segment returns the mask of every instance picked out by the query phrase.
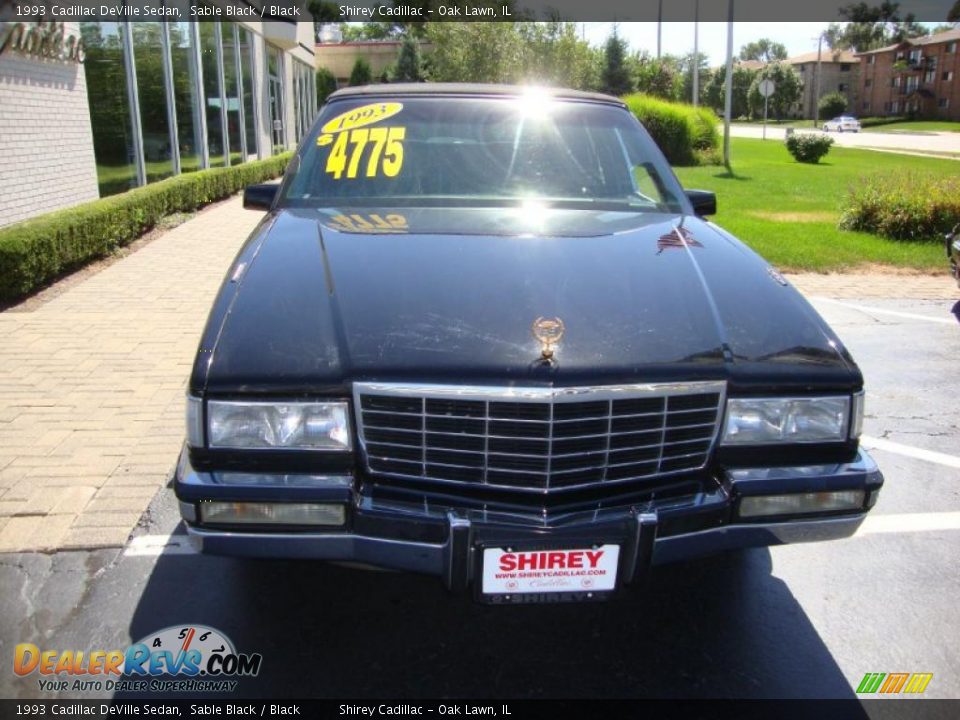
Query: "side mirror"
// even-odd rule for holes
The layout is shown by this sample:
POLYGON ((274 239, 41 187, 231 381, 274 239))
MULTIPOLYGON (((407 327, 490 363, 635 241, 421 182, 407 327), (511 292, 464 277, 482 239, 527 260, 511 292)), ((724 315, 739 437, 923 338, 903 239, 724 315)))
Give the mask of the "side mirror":
POLYGON ((244 189, 243 204, 244 209, 263 210, 269 210, 272 206, 280 186, 277 184, 257 184, 248 186, 244 189))
POLYGON ((685 194, 692 204, 694 212, 697 216, 703 217, 716 214, 717 210, 716 200, 716 196, 714 192, 701 190, 686 190, 685 194))

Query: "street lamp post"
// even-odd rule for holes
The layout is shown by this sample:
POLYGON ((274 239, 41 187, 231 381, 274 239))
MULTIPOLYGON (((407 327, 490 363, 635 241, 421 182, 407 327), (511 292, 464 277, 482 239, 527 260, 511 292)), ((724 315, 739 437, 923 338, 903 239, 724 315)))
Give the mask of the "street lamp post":
POLYGON ((698 39, 698 24, 699 0, 695 0, 694 36, 693 69, 693 96, 692 101, 695 108, 699 103, 699 62, 698 39))
POLYGON ((727 51, 725 77, 725 98, 723 156, 724 164, 728 171, 732 171, 730 163, 730 127, 732 107, 733 48, 733 34, 734 0, 728 0, 727 45, 727 51))

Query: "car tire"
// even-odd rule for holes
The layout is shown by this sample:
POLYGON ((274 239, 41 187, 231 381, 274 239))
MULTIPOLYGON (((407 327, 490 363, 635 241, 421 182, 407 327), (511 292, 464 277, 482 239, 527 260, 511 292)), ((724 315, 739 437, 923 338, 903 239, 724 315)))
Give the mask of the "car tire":
POLYGON ((829 133, 829 127, 826 125, 824 125, 822 129, 824 133, 829 133))

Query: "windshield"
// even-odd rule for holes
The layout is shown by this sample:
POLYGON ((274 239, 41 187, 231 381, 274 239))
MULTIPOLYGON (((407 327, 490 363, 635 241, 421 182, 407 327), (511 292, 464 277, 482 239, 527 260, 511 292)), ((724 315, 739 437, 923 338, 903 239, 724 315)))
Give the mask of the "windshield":
POLYGON ((326 107, 284 183, 280 201, 282 206, 311 207, 352 204, 437 205, 485 206, 536 200, 556 206, 599 206, 636 211, 682 212, 681 190, 659 150, 631 114, 622 108, 602 104, 554 100, 545 95, 510 98, 409 97, 372 101, 368 98, 335 101, 326 107))

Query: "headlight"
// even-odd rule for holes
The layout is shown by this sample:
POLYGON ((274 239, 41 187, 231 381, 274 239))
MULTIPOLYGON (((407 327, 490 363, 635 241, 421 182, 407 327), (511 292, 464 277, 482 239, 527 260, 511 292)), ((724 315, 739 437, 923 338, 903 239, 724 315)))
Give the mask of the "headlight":
POLYGON ((207 405, 209 447, 239 449, 279 449, 349 451, 351 447, 347 402, 248 402, 211 400, 207 405))
POLYGON ((726 418, 722 443, 729 445, 754 445, 761 444, 845 441, 848 437, 850 413, 850 397, 821 397, 817 398, 732 398, 728 400, 726 418))

